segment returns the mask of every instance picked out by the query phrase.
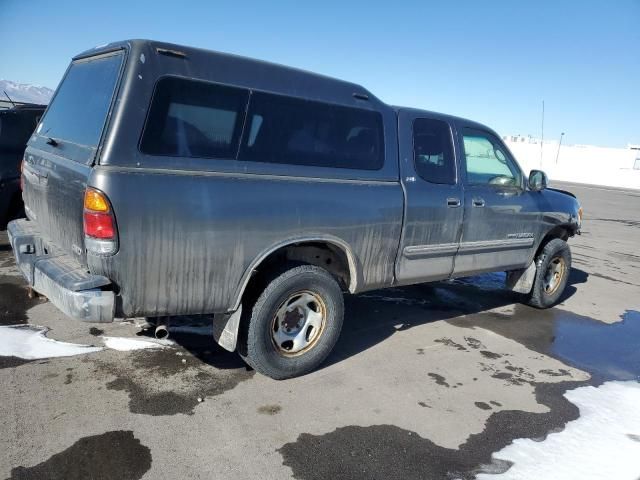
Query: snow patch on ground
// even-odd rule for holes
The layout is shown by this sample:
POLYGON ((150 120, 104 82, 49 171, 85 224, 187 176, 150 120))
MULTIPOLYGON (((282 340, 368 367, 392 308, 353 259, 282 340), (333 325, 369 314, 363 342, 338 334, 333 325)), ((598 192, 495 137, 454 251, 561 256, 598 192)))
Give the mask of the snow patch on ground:
POLYGON ((16 326, 0 326, 0 356, 12 356, 29 360, 46 358, 71 356, 96 352, 103 350, 101 347, 96 347, 85 345, 62 342, 55 340, 46 338, 47 328, 35 327, 28 325, 20 325, 16 326))
POLYGON ((513 463, 511 468, 499 475, 479 474, 476 480, 573 479, 587 480, 594 479, 638 480, 640 474, 640 382, 608 382, 598 387, 587 386, 566 392, 565 397, 580 409, 580 418, 568 423, 563 431, 550 434, 543 442, 520 438, 492 456, 496 459, 513 463))
POLYGON ((123 351, 130 351, 144 349, 154 349, 163 348, 175 344, 169 340, 145 340, 123 337, 115 337, 105 336, 101 337, 106 347, 114 350, 123 351))
MULTIPOLYGON (((29 325, 13 325, 11 326, 0 326, 0 356, 13 356, 28 360, 58 357, 73 356, 101 351, 105 348, 86 345, 63 342, 47 338, 46 334, 49 330, 48 328, 29 325)), ((153 339, 145 340, 132 338, 103 336, 102 339, 106 348, 121 351, 129 351, 145 349, 157 349, 175 345, 172 340, 157 340, 153 339)))

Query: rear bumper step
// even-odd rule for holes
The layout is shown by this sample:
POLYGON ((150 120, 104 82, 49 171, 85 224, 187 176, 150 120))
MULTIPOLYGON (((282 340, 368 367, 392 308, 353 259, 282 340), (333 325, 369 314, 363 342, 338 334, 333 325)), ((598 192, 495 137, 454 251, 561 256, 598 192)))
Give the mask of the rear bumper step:
POLYGON ((17 264, 30 286, 37 292, 45 296, 60 310, 67 315, 76 319, 89 322, 112 322, 114 318, 115 296, 113 292, 100 289, 112 283, 108 278, 90 273, 71 256, 46 246, 35 223, 27 220, 17 220, 9 223, 7 230, 9 240, 15 256, 17 264))

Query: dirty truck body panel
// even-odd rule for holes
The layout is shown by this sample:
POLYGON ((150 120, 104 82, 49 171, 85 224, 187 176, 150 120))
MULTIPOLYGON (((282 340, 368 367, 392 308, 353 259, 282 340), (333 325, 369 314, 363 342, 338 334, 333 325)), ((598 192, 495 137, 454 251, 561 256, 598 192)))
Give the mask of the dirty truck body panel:
POLYGON ((120 286, 124 313, 129 316, 152 314, 157 315, 222 312, 236 308, 241 288, 260 258, 286 244, 317 240, 326 241, 346 250, 354 263, 358 290, 391 285, 393 277, 393 268, 402 218, 402 193, 397 183, 335 180, 317 183, 302 177, 269 177, 251 174, 197 175, 168 173, 137 174, 109 169, 96 169, 92 182, 108 194, 118 215, 120 251, 112 257, 90 257, 89 268, 107 276, 120 286), (385 208, 371 208, 382 203, 385 208))
POLYGON ((556 191, 530 192, 519 168, 494 132, 474 122, 429 112, 388 106, 360 86, 282 66, 224 54, 150 41, 132 40, 85 52, 74 59, 41 125, 31 139, 25 157, 25 200, 30 221, 11 225, 9 232, 19 265, 36 290, 38 277, 47 293, 74 291, 74 300, 55 303, 68 314, 88 320, 108 321, 112 317, 154 316, 232 312, 239 308, 246 284, 270 256, 288 245, 327 245, 343 259, 349 276, 341 286, 352 293, 395 285, 429 281, 493 270, 521 269, 530 264, 545 235, 559 225, 576 230, 577 201, 556 191), (102 254, 89 250, 83 226, 83 194, 88 187, 106 195, 116 231, 115 253, 102 254), (95 82, 92 111, 99 113, 86 117, 87 128, 56 135, 56 126, 70 121, 64 115, 83 115, 67 84, 81 92, 84 82, 95 82), (504 185, 483 185, 487 145, 493 145, 505 166, 504 185), (223 111, 209 127, 217 133, 207 139, 188 121, 208 123, 202 104, 223 111), (300 127, 300 132, 285 138, 278 126, 300 127), (336 144, 337 132, 351 121, 355 126, 336 144), (61 277, 45 280, 42 270, 63 272, 61 277), (336 145, 346 160, 331 160, 336 145), (310 131, 325 139, 327 144, 309 138, 310 131), (274 153, 273 144, 289 153, 274 153), (304 108, 316 114, 298 116, 304 108))

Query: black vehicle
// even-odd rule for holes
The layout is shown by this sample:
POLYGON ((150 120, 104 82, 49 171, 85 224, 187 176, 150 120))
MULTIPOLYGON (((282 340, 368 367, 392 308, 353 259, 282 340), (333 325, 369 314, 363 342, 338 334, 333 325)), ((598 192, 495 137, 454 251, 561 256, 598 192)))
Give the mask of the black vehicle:
POLYGON ((34 104, 14 104, 13 108, 0 110, 0 228, 4 229, 8 221, 24 216, 24 207, 21 194, 20 183, 20 165, 26 148, 26 144, 44 112, 46 106, 34 104))

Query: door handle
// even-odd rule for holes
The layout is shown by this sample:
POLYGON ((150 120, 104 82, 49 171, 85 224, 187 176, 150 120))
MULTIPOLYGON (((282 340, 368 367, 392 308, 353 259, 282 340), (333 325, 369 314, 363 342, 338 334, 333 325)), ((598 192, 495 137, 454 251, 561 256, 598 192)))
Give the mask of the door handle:
POLYGON ((474 207, 483 207, 485 206, 485 202, 484 199, 480 198, 475 198, 471 200, 474 207))
POLYGON ((447 206, 453 208, 459 207, 461 204, 461 203, 460 199, 456 198, 447 198, 447 206))

